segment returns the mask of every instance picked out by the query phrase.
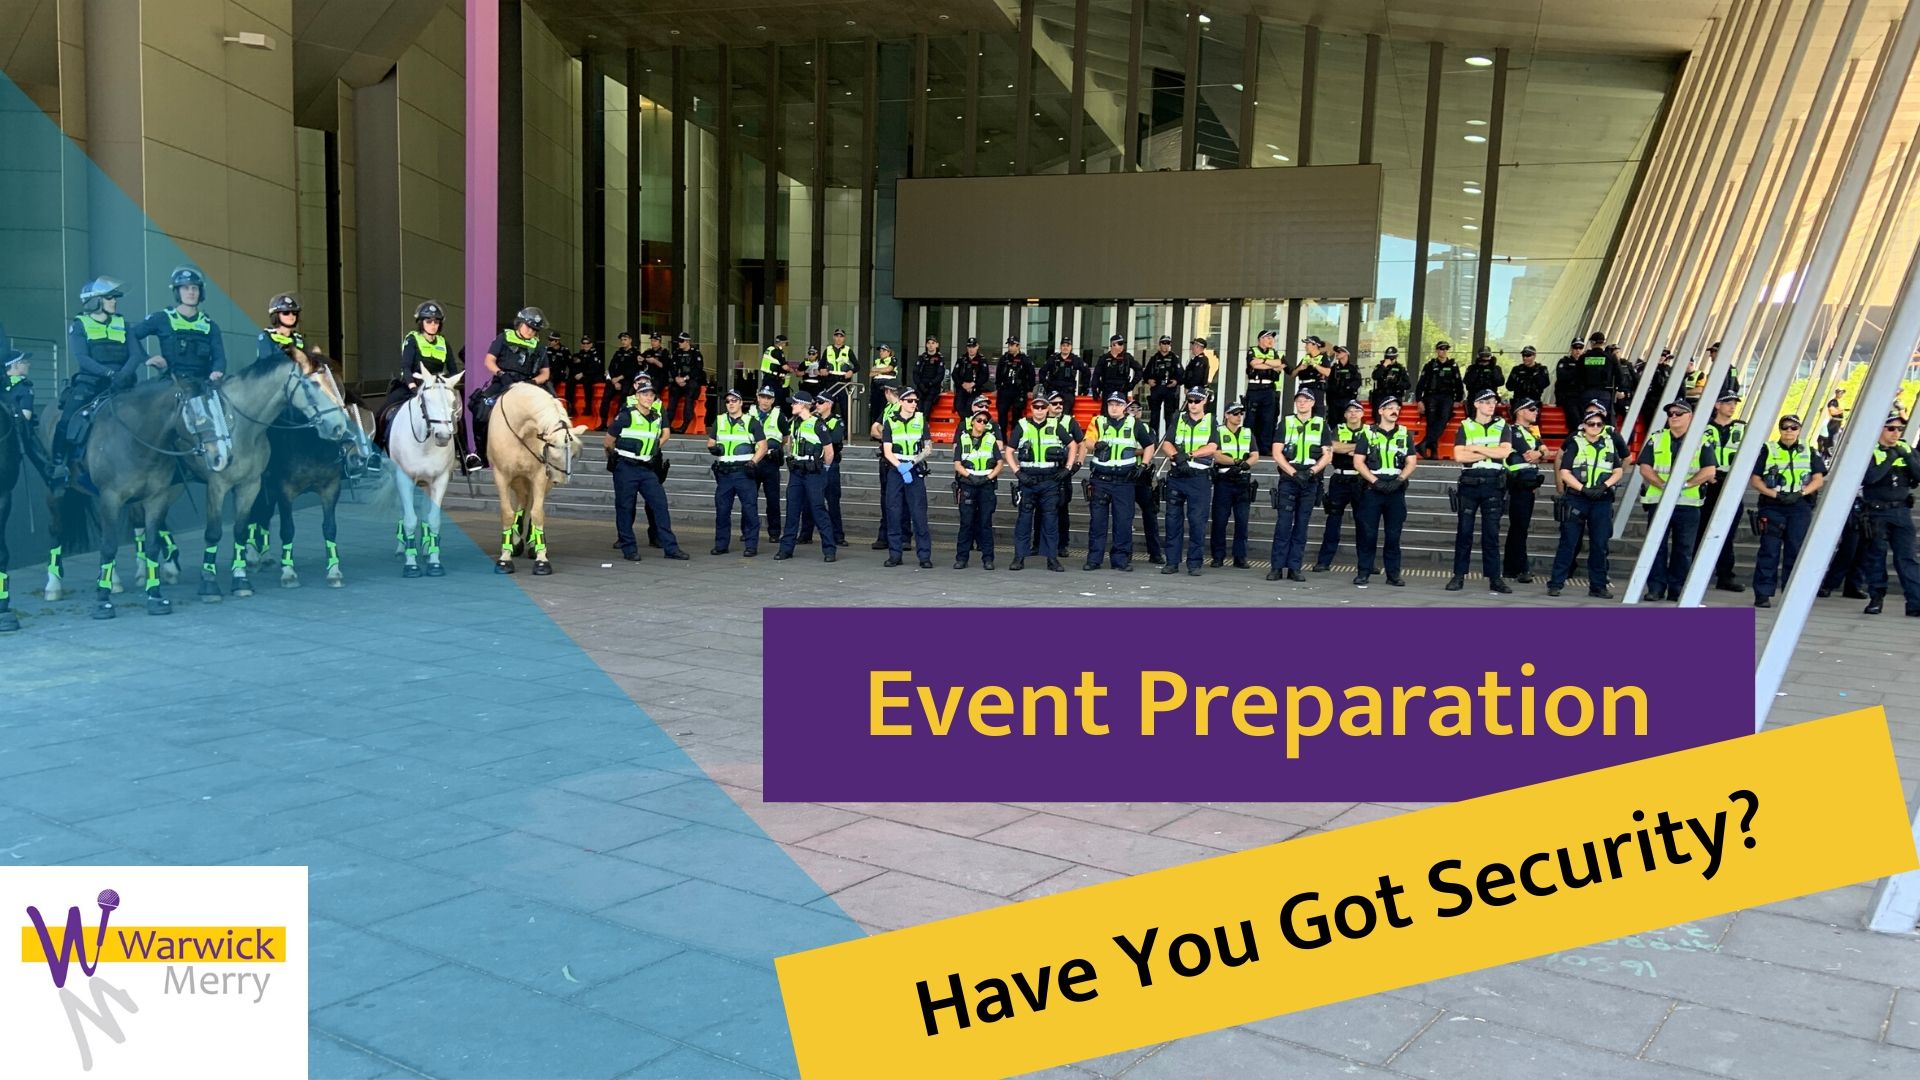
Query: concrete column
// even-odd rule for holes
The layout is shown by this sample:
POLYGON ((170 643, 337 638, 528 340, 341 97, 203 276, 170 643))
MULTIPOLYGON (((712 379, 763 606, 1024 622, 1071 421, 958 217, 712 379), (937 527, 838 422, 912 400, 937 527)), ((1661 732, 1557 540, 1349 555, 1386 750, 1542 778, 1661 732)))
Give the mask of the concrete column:
POLYGON ((356 159, 356 227, 362 251, 374 256, 356 260, 357 317, 354 331, 365 366, 371 371, 382 372, 392 363, 381 363, 395 354, 394 341, 407 323, 402 308, 401 258, 398 80, 391 72, 385 80, 356 91, 353 106, 356 159))

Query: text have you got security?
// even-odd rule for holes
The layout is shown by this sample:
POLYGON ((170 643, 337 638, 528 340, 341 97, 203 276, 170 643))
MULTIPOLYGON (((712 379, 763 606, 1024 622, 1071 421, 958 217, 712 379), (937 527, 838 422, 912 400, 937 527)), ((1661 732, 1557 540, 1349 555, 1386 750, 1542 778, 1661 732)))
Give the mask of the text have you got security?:
MULTIPOLYGON (((1285 733, 1287 758, 1299 758, 1302 740, 1337 729, 1347 736, 1405 735, 1409 726, 1425 726, 1433 735, 1584 735, 1598 723, 1602 735, 1647 734, 1648 695, 1640 686, 1600 687, 1598 694, 1581 686, 1512 684, 1502 672, 1487 670, 1478 685, 1352 686, 1335 690, 1315 685, 1264 686, 1192 685, 1178 673, 1150 668, 1139 673, 1136 729, 1141 736, 1155 735, 1162 719, 1177 720, 1199 737, 1211 734, 1219 705, 1234 731, 1253 738, 1285 733), (1502 716, 1501 702, 1510 700, 1512 714, 1502 716)), ((1102 737, 1112 731, 1095 704, 1110 693, 1093 672, 1082 671, 1076 685, 941 687, 915 685, 911 670, 874 670, 869 673, 869 734, 876 736, 949 735, 962 720, 980 736, 1083 734, 1102 737)), ((1535 664, 1522 663, 1518 672, 1524 680, 1536 675, 1535 664)))

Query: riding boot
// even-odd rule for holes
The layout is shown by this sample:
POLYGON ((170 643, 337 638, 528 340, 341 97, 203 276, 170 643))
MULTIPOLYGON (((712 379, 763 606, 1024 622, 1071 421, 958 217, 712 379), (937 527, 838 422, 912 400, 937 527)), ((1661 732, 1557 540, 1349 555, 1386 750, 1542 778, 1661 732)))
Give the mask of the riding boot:
POLYGON ((69 479, 64 464, 57 466, 50 460, 38 441, 29 430, 21 430, 19 434, 25 459, 33 465, 49 489, 56 492, 66 485, 69 479))

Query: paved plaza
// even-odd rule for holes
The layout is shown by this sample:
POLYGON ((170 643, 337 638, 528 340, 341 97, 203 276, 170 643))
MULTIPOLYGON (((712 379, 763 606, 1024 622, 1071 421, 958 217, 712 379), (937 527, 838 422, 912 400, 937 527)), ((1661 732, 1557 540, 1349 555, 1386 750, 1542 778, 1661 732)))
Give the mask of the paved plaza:
MULTIPOLYGON (((175 616, 153 620, 131 605, 111 624, 86 619, 86 602, 26 599, 35 572, 14 577, 27 630, 6 641, 15 691, 0 721, 0 848, 13 863, 300 863, 312 867, 312 1073, 320 1077, 755 1077, 793 1074, 770 960, 778 955, 1418 809, 1389 804, 765 804, 761 799, 761 608, 766 605, 1065 607, 1156 604, 1421 607, 1490 603, 1484 587, 1450 595, 1426 572, 1405 589, 1356 589, 1338 572, 1292 586, 1225 569, 1195 579, 1143 573, 950 570, 950 547, 932 570, 889 569, 861 542, 830 566, 810 547, 788 562, 707 556, 706 519, 676 523, 692 562, 620 562, 606 521, 552 522, 554 577, 493 576, 485 553, 499 533, 491 515, 457 516, 478 547, 451 531, 447 578, 405 581, 389 557, 392 524, 345 507, 342 546, 349 586, 319 588, 313 513, 302 511, 307 588, 282 592, 263 571, 258 597, 202 606, 177 587, 175 616)), ((1858 930, 1871 893, 1864 884, 1053 1070, 1051 1077, 1864 1077, 1920 1075, 1920 940, 1858 930)), ((1781 724, 1884 703, 1910 802, 1920 790, 1920 623, 1819 604, 1774 717, 1781 724)), ((1620 648, 1672 661, 1659 642, 1626 642, 1620 648)), ((1706 673, 1736 695, 1748 672, 1706 673)), ((1537 584, 1507 602, 1548 603, 1537 584)))

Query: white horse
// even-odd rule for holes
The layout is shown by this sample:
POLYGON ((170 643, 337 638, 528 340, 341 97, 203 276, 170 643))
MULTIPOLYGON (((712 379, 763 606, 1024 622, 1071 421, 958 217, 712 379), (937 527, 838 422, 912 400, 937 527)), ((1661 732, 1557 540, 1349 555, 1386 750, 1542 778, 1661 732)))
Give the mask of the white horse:
POLYGON ((393 416, 389 424, 388 450, 402 515, 397 532, 396 554, 405 556, 404 577, 417 579, 423 572, 417 560, 423 552, 427 559, 426 576, 443 576, 439 542, 444 495, 456 461, 454 440, 459 428, 460 398, 456 390, 465 372, 449 377, 422 373, 424 381, 417 392, 393 416), (425 490, 429 502, 424 529, 415 507, 415 489, 425 490))

